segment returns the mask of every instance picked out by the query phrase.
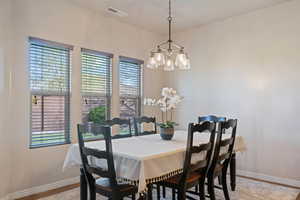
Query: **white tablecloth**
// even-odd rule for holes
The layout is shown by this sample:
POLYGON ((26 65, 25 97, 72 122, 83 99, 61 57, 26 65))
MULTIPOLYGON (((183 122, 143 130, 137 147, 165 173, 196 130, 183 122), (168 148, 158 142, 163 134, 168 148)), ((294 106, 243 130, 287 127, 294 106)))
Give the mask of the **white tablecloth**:
MULTIPOLYGON (((113 140, 112 144, 113 148, 114 158, 117 177, 126 180, 138 183, 138 192, 144 192, 148 183, 163 179, 175 174, 182 170, 187 142, 187 131, 176 131, 174 137, 171 141, 166 141, 161 139, 159 134, 135 137, 126 138, 113 140)), ((72 144, 69 149, 64 163, 63 170, 76 166, 80 166, 81 161, 78 144, 72 144)), ((236 152, 245 151, 246 149, 243 137, 237 135, 235 149, 236 152)), ((196 134, 194 138, 194 143, 198 145, 202 143, 208 142, 209 136, 208 134, 196 134)), ((100 149, 104 149, 105 145, 103 141, 95 141, 91 142, 86 142, 86 146, 90 148, 100 149)), ((99 166, 105 167, 103 161, 98 160, 90 160, 99 166)), ((205 154, 201 154, 196 158, 192 158, 198 160, 204 158, 205 154)))

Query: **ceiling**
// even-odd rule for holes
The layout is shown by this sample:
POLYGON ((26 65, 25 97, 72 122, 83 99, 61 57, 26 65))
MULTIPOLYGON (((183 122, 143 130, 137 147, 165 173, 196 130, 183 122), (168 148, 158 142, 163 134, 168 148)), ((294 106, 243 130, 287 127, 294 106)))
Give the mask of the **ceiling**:
MULTIPOLYGON (((289 0, 172 0, 174 22, 173 29, 176 32, 220 20, 253 11, 259 9, 272 6, 289 0)), ((166 19, 168 14, 168 0, 70 0, 70 1, 95 10, 104 14, 115 18, 120 21, 142 27, 148 30, 162 34, 167 33, 167 23, 166 19), (129 16, 121 17, 111 14, 106 11, 108 7, 112 7, 127 13, 129 16)))

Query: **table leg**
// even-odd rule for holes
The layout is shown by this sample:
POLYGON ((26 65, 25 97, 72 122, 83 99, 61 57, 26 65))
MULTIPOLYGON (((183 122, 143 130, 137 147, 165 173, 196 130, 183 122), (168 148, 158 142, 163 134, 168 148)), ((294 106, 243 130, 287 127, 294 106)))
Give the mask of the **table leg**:
POLYGON ((80 200, 87 200, 87 183, 86 178, 85 176, 82 168, 80 168, 80 200))
POLYGON ((233 152, 232 157, 230 163, 230 174, 231 186, 231 190, 234 191, 235 191, 236 187, 236 154, 234 153, 233 152))

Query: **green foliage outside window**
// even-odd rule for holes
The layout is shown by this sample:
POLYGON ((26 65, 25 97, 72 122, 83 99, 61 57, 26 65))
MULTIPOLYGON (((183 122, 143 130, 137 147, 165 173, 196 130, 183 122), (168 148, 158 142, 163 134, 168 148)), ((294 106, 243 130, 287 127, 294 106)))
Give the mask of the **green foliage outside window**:
POLYGON ((97 107, 96 107, 92 109, 91 110, 88 115, 88 121, 101 124, 102 123, 106 120, 106 107, 104 106, 99 106, 97 107))

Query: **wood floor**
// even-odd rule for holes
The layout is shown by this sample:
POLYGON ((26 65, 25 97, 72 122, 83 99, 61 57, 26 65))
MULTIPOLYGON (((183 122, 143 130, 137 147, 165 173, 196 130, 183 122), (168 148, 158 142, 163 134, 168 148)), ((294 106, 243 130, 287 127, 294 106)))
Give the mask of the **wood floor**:
POLYGON ((300 200, 300 192, 299 194, 296 200, 300 200))
POLYGON ((78 183, 76 184, 74 184, 70 185, 55 189, 40 193, 36 194, 21 198, 15 200, 35 200, 46 197, 51 196, 58 193, 65 192, 65 191, 73 189, 80 186, 80 184, 78 183))

